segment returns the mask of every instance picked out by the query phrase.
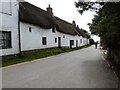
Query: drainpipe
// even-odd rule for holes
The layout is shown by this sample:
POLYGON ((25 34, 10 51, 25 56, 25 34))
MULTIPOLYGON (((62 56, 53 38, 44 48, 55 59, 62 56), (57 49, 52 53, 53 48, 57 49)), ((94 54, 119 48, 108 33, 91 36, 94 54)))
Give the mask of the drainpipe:
POLYGON ((19 1, 18 3, 18 33, 19 45, 19 55, 21 56, 22 55, 21 48, 21 38, 20 35, 21 37, 20 30, 20 12, 19 8, 20 10, 19 5, 19 1))

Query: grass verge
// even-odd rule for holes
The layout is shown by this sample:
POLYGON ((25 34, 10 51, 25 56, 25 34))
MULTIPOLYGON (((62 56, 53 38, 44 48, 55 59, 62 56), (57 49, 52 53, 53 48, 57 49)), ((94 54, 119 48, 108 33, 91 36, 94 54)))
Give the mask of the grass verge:
POLYGON ((112 60, 110 60, 110 55, 109 57, 108 53, 103 53, 103 55, 105 59, 109 64, 111 69, 115 72, 116 75, 119 79, 119 83, 120 81, 120 65, 116 63, 112 60))
POLYGON ((37 51, 29 52, 25 53, 24 52, 22 56, 11 56, 2 58, 2 65, 0 67, 3 67, 11 65, 20 63, 24 62, 33 61, 33 60, 42 58, 55 55, 66 52, 74 51, 75 50, 79 50, 80 49, 89 47, 91 45, 84 45, 86 46, 82 46, 78 48, 71 48, 73 49, 69 48, 55 48, 45 49, 37 51))

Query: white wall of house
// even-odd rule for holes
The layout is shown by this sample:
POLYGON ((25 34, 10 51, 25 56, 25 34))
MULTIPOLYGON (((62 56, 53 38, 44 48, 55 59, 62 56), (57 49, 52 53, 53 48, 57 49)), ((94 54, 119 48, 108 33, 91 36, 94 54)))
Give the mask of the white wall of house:
POLYGON ((58 37, 61 37, 61 46, 64 47, 70 47, 70 40, 74 40, 74 45, 71 47, 76 47, 76 40, 78 40, 78 47, 84 45, 85 45, 84 37, 83 39, 82 36, 77 36, 79 35, 75 36, 71 35, 62 33, 55 30, 55 34, 53 31, 52 33, 52 29, 44 29, 40 27, 35 25, 22 22, 20 22, 20 26, 21 30, 20 29, 21 33, 21 45, 22 51, 25 51, 32 50, 45 48, 58 47, 58 37), (42 37, 46 37, 47 39, 47 45, 42 45, 42 37), (57 38, 57 42, 55 44, 55 38, 57 38), (31 32, 30 33, 29 28, 31 28, 31 32), (82 42, 80 42, 80 39, 82 39, 82 42))
POLYGON ((85 44, 89 44, 89 39, 85 38, 84 37, 84 42, 85 44))
POLYGON ((19 43, 18 38, 18 4, 17 0, 12 0, 12 2, 9 1, 11 0, 7 0, 7 2, 1 2, 0 5, 1 9, 0 10, 0 18, 1 16, 0 21, 1 25, 0 26, 0 31, 10 31, 11 33, 11 37, 12 41, 11 39, 12 46, 11 44, 12 47, 11 48, 1 49, 0 48, 0 52, 3 52, 1 53, 0 54, 0 56, 5 55, 15 54, 19 53, 19 51, 18 46, 19 48, 18 41, 19 43))
POLYGON ((36 26, 34 25, 21 22, 20 25, 21 31, 20 29, 21 33, 21 45, 22 51, 32 50, 37 49, 45 48, 49 48, 54 46, 55 47, 57 46, 57 42, 56 44, 54 39, 56 36, 57 38, 56 33, 52 33, 52 30, 50 29, 45 29, 41 28, 38 26, 36 26), (42 45, 42 37, 46 37, 47 39, 47 45, 42 45), (31 27, 31 32, 29 32, 29 27, 31 27))
MULTIPOLYGON (((22 51, 27 51, 32 50, 45 48, 58 47, 58 37, 61 37, 61 46, 64 47, 70 47, 70 40, 74 40, 74 45, 71 47, 76 47, 76 39, 78 42, 78 47, 87 44, 87 40, 81 36, 75 35, 77 36, 62 33, 57 31, 56 29, 54 34, 54 32, 52 32, 52 29, 44 29, 36 25, 20 22, 20 27, 21 47, 22 51), (47 39, 47 45, 42 45, 42 37, 46 37, 47 39), (31 32, 29 31, 29 27, 31 28, 31 32), (57 38, 57 42, 55 42, 55 38, 57 38)), ((16 54, 19 53, 19 45, 18 28, 18 1, 16 0, 12 0, 12 2, 8 2, 0 3, 0 31, 7 31, 11 32, 11 48, 1 49, 0 50, 0 56, 16 54)), ((11 0, 7 0, 9 1, 11 0)))

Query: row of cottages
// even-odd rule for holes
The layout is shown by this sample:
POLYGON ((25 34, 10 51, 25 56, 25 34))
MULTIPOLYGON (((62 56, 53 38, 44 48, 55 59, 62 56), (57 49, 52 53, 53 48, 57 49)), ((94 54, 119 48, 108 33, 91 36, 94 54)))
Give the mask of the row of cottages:
POLYGON ((41 9, 27 2, 19 2, 16 0, 7 0, 10 2, 1 2, 0 5, 2 8, 0 11, 0 21, 3 21, 1 22, 0 31, 0 56, 11 55, 18 54, 24 51, 37 50, 45 48, 60 47, 70 47, 70 48, 82 46, 89 43, 87 37, 86 39, 85 34, 76 24, 74 20, 72 23, 69 23, 53 15, 52 9, 49 4, 49 6, 47 9, 47 11, 41 9))

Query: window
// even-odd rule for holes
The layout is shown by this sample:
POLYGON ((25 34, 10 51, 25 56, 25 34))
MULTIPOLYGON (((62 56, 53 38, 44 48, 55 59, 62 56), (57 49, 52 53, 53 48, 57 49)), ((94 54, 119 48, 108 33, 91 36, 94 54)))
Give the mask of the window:
POLYGON ((4 1, 2 0, 0 3, 0 9, 1 7, 0 12, 2 13, 10 15, 12 14, 12 12, 11 8, 12 10, 11 5, 11 0, 4 1))
POLYGON ((32 32, 32 28, 30 26, 28 29, 29 32, 32 32))
POLYGON ((65 35, 63 35, 63 38, 65 38, 65 35))
POLYGON ((42 45, 47 45, 47 41, 46 37, 42 37, 42 45))
POLYGON ((0 32, 0 49, 5 49, 13 47, 11 45, 11 32, 1 31, 0 32))
POLYGON ((57 38, 55 38, 55 43, 57 43, 57 38))
POLYGON ((80 39, 80 43, 82 43, 82 39, 80 39))
POLYGON ((71 45, 74 45, 74 40, 70 40, 71 45))

